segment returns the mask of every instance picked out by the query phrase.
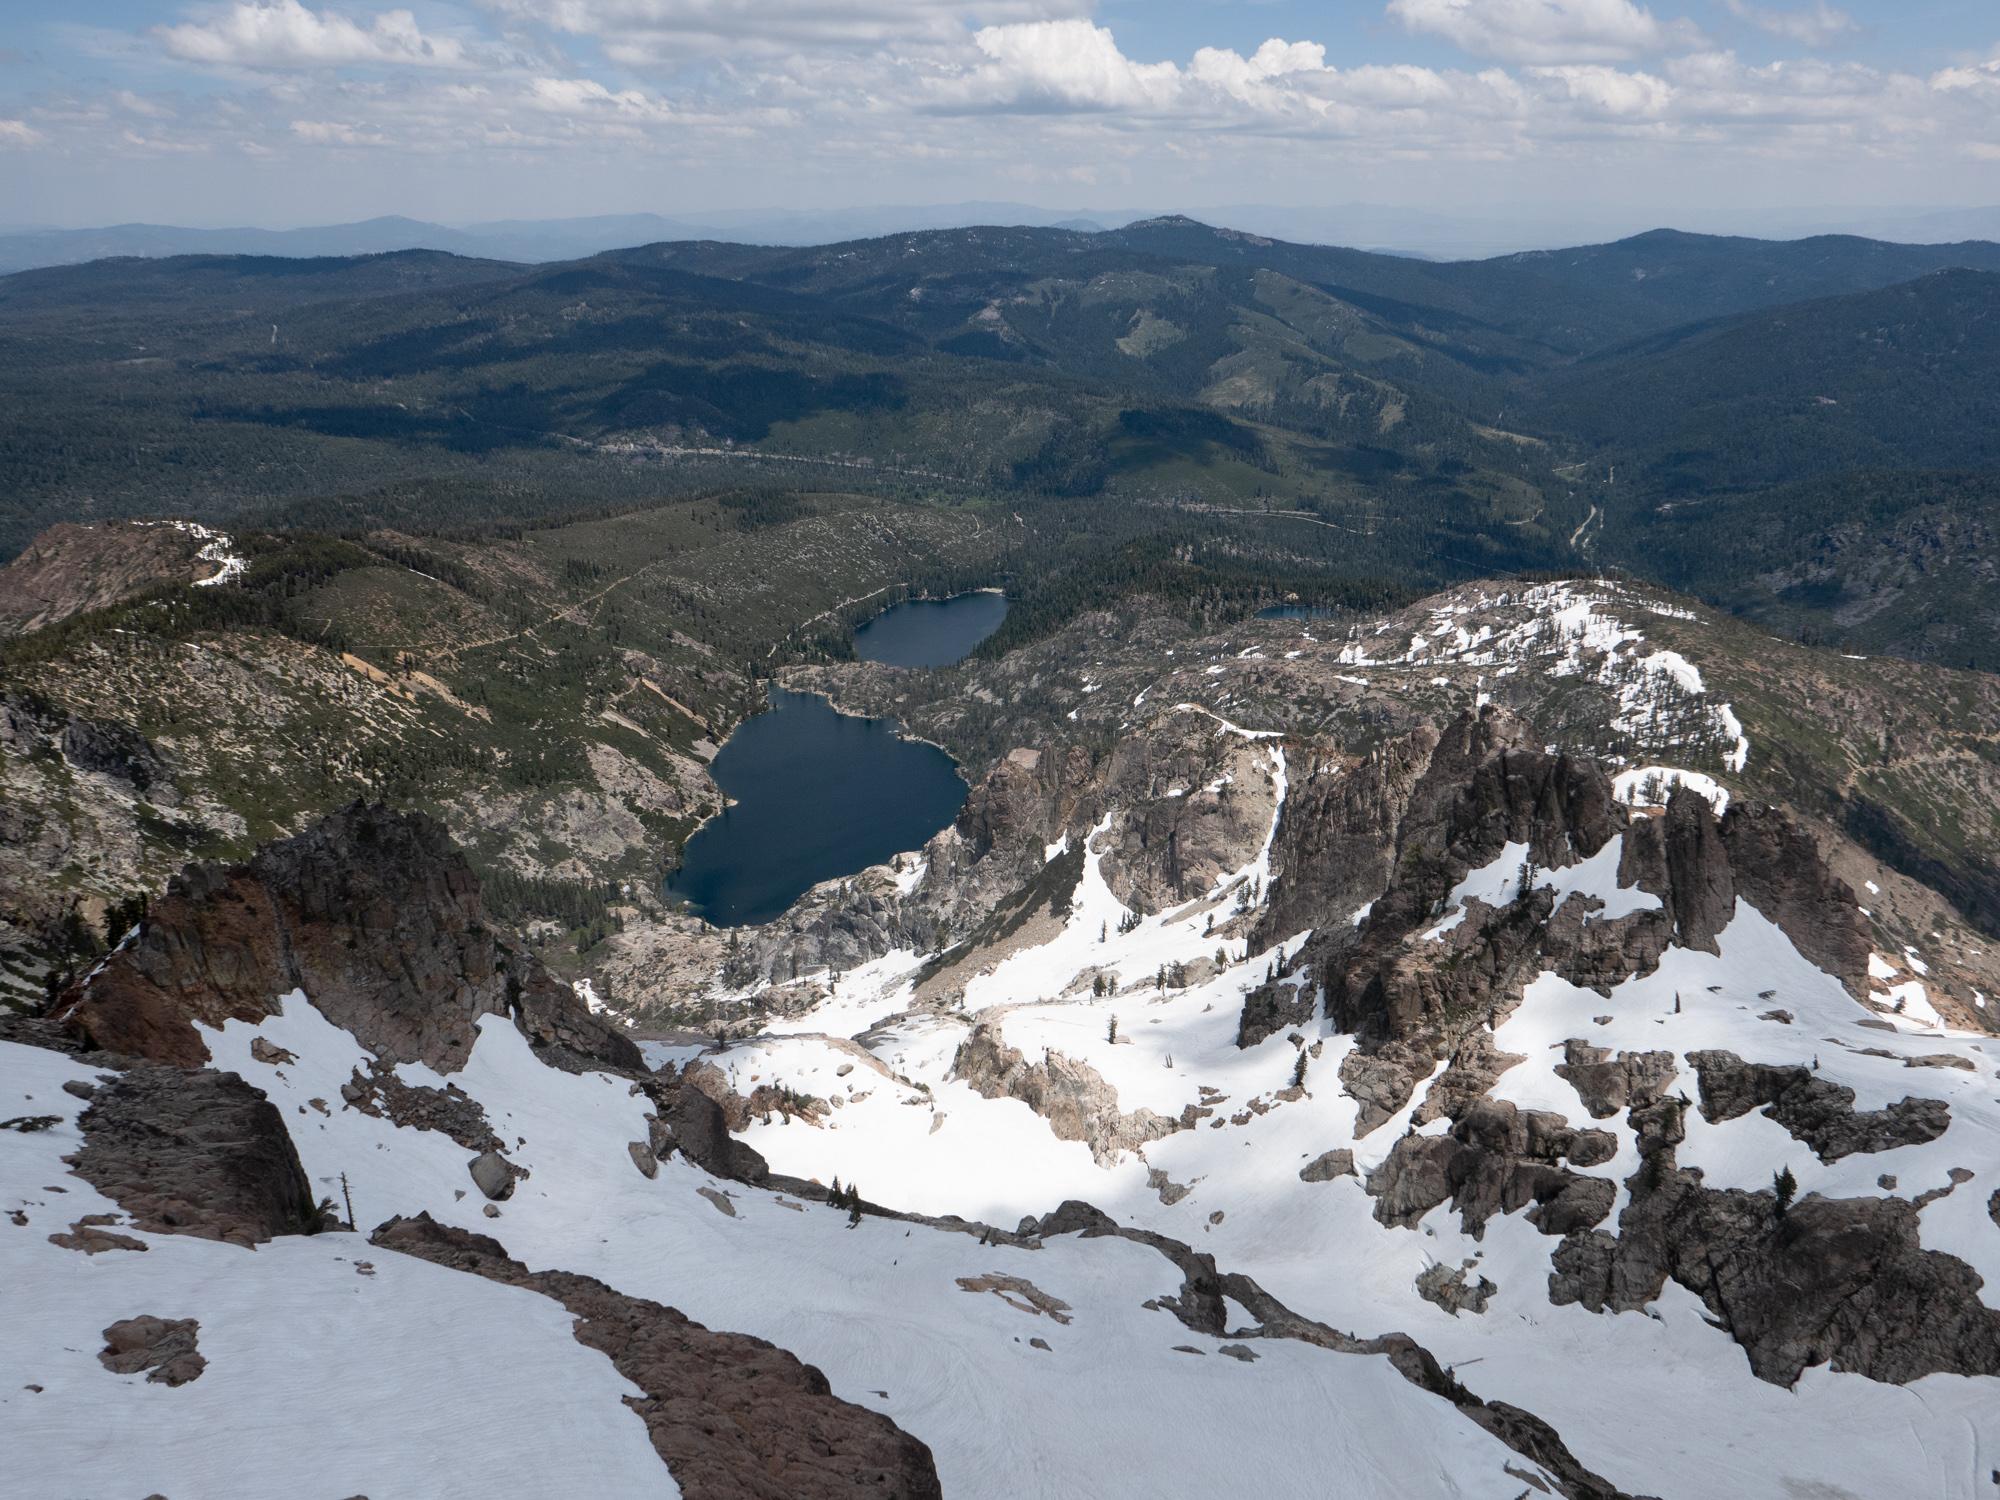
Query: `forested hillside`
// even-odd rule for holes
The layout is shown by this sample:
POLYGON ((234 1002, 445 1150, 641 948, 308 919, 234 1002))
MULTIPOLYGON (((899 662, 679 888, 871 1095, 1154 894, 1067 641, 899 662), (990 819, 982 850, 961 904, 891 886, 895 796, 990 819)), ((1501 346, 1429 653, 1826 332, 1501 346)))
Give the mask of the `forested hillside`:
POLYGON ((1187 566, 1184 530, 1197 516, 1277 516, 1240 563, 1315 589, 1421 588, 1473 574, 1619 563, 1828 640, 1984 663, 2000 658, 1984 614, 1936 583, 1983 503, 1977 476, 1996 464, 1992 370, 2000 249, 1986 244, 1906 247, 1840 237, 1772 243, 1660 232, 1577 250, 1445 264, 1266 239, 1170 217, 1100 234, 1056 229, 955 229, 804 249, 671 242, 536 268, 421 251, 341 260, 226 257, 109 261, 0 278, 0 553, 12 554, 50 521, 183 513, 250 527, 484 536, 724 491, 769 499, 827 490, 944 506, 1111 506, 1031 530, 1091 541, 1029 570, 1042 595, 1009 631, 1104 583, 1187 566), (1828 550, 1880 549, 1905 560, 1890 603, 1828 550), (1949 469, 1973 481, 1937 481, 1919 508, 1946 527, 1913 526, 1903 473, 1949 469), (1728 515, 1737 543, 1726 566, 1702 546, 1701 517, 1728 515))

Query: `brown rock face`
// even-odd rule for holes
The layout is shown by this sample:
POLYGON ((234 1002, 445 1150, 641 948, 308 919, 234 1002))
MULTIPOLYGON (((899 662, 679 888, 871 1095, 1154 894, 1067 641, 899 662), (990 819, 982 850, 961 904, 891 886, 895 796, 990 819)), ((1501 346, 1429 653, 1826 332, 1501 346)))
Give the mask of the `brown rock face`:
POLYGON ((263 1019, 295 988, 386 1062, 419 1061, 446 1072, 464 1065, 482 1015, 510 1015, 549 1061, 578 1060, 633 1070, 643 1067, 637 1048, 595 1018, 531 956, 499 935, 485 918, 476 878, 438 825, 421 816, 357 802, 296 837, 268 845, 243 866, 190 866, 152 908, 139 934, 65 998, 57 1014, 71 1028, 104 1050, 196 1067, 209 1059, 194 1023, 263 1019))
POLYGON ((163 1320, 152 1315, 117 1321, 103 1330, 106 1346, 97 1356, 104 1368, 123 1375, 146 1371, 148 1381, 174 1387, 189 1383, 203 1374, 208 1361, 197 1350, 199 1325, 196 1319, 163 1320))
POLYGON ((164 582, 190 582, 215 573, 215 566, 195 559, 201 540, 172 526, 125 523, 90 525, 59 523, 41 532, 15 560, 0 568, 0 635, 30 632, 87 610, 106 607, 164 582))
POLYGON ((79 1120, 85 1143, 69 1160, 72 1170, 120 1205, 141 1229, 183 1233, 250 1246, 278 1235, 313 1232, 320 1226, 311 1190, 281 1115, 265 1096, 233 1073, 138 1065, 100 1085, 79 1120))
POLYGON ((1448 1136, 1405 1135, 1367 1180, 1366 1189, 1376 1200, 1375 1218, 1383 1224, 1411 1227, 1432 1208, 1449 1201, 1460 1211, 1462 1227, 1477 1239, 1491 1216, 1532 1208, 1530 1219, 1546 1234, 1564 1234, 1599 1223, 1609 1212, 1616 1196, 1613 1181, 1580 1175, 1561 1164, 1599 1165, 1615 1152, 1615 1139, 1606 1132, 1573 1129, 1562 1116, 1540 1111, 1522 1111, 1512 1104, 1483 1098, 1466 1110, 1448 1136))
POLYGON ((710 1330, 671 1308, 620 1293, 591 1278, 562 1272, 530 1272, 489 1237, 441 1225, 422 1215, 390 1220, 371 1235, 371 1244, 551 1296, 575 1316, 577 1341, 603 1353, 645 1394, 625 1399, 645 1422, 654 1447, 688 1500, 844 1500, 936 1500, 942 1493, 929 1448, 882 1416, 835 1398, 822 1372, 761 1339, 710 1330))
POLYGON ((1006 1044, 997 1026, 981 1022, 959 1046, 949 1075, 965 1082, 987 1098, 1011 1097, 1022 1101, 1048 1121, 1051 1132, 1059 1138, 1084 1142, 1102 1166, 1121 1154, 1181 1128, 1180 1122, 1144 1108, 1129 1113, 1120 1111, 1116 1091, 1090 1066, 1051 1051, 1042 1062, 1028 1063, 1020 1051, 1006 1044))
POLYGON ((1733 1053, 1718 1050, 1689 1053, 1688 1060, 1697 1069, 1702 1115, 1713 1122, 1734 1119, 1762 1105, 1766 1114, 1828 1164, 1853 1154, 1872 1153, 1936 1140, 1950 1127, 1949 1103, 1935 1098, 1906 1097, 1878 1111, 1856 1111, 1854 1090, 1818 1077, 1802 1065, 1748 1064, 1733 1053))
POLYGON ((1772 1194, 1704 1188, 1698 1172, 1674 1168, 1670 1134, 1640 1143, 1649 1163, 1628 1180, 1633 1198, 1619 1218, 1617 1237, 1602 1231, 1572 1233, 1554 1255, 1549 1294, 1555 1303, 1579 1302, 1593 1310, 1633 1311, 1658 1298, 1669 1278, 1697 1294, 1744 1349, 1755 1374, 1788 1386, 1809 1366, 1823 1364, 1885 1382, 1904 1383, 1932 1373, 2000 1374, 2000 1313, 1981 1304, 1979 1274, 1954 1256, 1920 1248, 1917 1207, 1900 1198, 1831 1199, 1810 1195, 1779 1215, 1772 1194))

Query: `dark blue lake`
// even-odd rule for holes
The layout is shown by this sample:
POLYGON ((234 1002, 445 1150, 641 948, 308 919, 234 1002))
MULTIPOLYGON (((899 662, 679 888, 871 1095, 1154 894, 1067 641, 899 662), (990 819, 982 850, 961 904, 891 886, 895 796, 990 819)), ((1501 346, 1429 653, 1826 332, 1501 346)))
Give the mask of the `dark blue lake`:
POLYGON ((684 847, 682 864, 666 889, 717 926, 768 923, 815 883, 856 873, 897 853, 918 848, 953 819, 969 790, 952 760, 935 747, 901 738, 888 721, 840 715, 821 697, 773 689, 770 710, 746 721, 731 735, 709 767, 712 777, 735 804, 704 823, 684 847))
POLYGON ((1298 604, 1278 604, 1259 610, 1256 617, 1260 619, 1302 621, 1334 618, 1336 611, 1329 607, 1298 604))
POLYGON ((911 600, 891 607, 856 629, 854 640, 856 654, 863 659, 900 667, 937 667, 957 663, 998 629, 1009 609, 1004 594, 978 591, 942 600, 911 600))

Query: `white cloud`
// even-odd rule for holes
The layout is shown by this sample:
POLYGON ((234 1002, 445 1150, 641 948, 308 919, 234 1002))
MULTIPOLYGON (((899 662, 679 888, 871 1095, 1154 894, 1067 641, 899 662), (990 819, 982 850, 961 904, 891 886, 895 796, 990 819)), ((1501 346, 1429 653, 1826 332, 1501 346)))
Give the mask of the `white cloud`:
POLYGON ((1943 93, 1954 93, 1977 90, 2000 89, 2000 57, 1981 63, 1944 69, 1932 75, 1929 83, 1933 89, 1943 93))
POLYGON ((1676 93, 1666 80, 1641 72, 1631 72, 1600 65, 1566 65, 1530 68, 1527 75, 1541 85, 1548 96, 1580 107, 1585 113, 1616 119, 1656 118, 1665 114, 1676 93))
POLYGON ((533 80, 530 89, 530 100, 534 106, 552 114, 586 116, 614 115, 637 120, 660 122, 673 118, 673 111, 665 101, 653 98, 637 90, 614 91, 595 80, 545 77, 533 80))
POLYGON ((238 0, 206 20, 158 28, 155 33, 172 56, 189 62, 255 68, 291 68, 383 64, 453 68, 468 66, 473 60, 461 40, 424 34, 410 10, 381 11, 364 23, 332 10, 313 11, 296 0, 238 0))
POLYGON ((1808 8, 1800 10, 1779 10, 1756 7, 1739 0, 1723 0, 1725 7, 1736 17, 1766 32, 1810 48, 1825 46, 1860 28, 1851 15, 1828 4, 1826 0, 1817 0, 1808 8))
POLYGON ((1549 65, 1621 61, 1702 45, 1701 32, 1686 20, 1663 22, 1633 0, 1391 0, 1386 11, 1411 31, 1441 36, 1466 52, 1518 62, 1549 65))
POLYGON ((530 22, 597 41, 611 60, 625 66, 668 65, 706 54, 784 53, 803 50, 868 51, 893 45, 905 51, 963 44, 969 27, 1078 16, 1091 10, 1090 0, 907 0, 482 0, 488 8, 512 20, 530 22))
POLYGON ((309 120, 293 120, 290 127, 293 134, 302 141, 316 145, 357 146, 388 146, 391 140, 379 131, 344 122, 309 120))
MULTIPOLYGON (((1009 180, 1078 184, 1115 201, 1188 202, 1262 192, 1289 193, 1327 173, 1399 170, 1402 162, 1518 164, 1524 171, 1636 172, 1751 156, 1785 158, 1821 174, 1898 159, 1918 165, 1967 160, 2000 126, 2000 63, 1958 63, 1928 77, 1802 55, 1754 66, 1691 38, 1667 8, 1681 0, 1466 0, 1398 0, 1390 13, 1512 59, 1453 68, 1387 61, 1340 68, 1317 40, 1272 38, 1253 48, 1201 47, 1171 58, 1127 54, 1122 33, 1074 13, 1085 0, 760 0, 479 0, 511 19, 427 36, 450 11, 376 12, 363 0, 329 0, 332 9, 242 0, 181 18, 205 39, 198 60, 263 70, 204 89, 200 111, 163 92, 135 98, 108 90, 38 99, 32 123, 0 121, 0 148, 50 141, 64 150, 160 151, 170 141, 240 155, 251 140, 282 158, 332 148, 391 148, 410 163, 449 156, 493 173, 619 171, 651 155, 661 171, 720 182, 809 182, 877 200, 920 182, 927 193, 983 193, 1009 180), (641 82, 604 64, 614 43, 675 52, 691 64, 641 82), (566 58, 550 27, 613 25, 566 58), (429 66, 384 67, 430 43, 429 66), (730 28, 746 31, 739 44, 701 49, 730 28), (759 42, 746 33, 762 17, 772 24, 759 42), (502 33, 528 11, 541 19, 502 33), (141 125, 144 145, 118 132, 141 125)), ((1810 0, 1769 0, 1794 11, 1810 0)))
POLYGON ((1144 65, 1125 57, 1109 29, 1075 19, 990 26, 978 31, 972 40, 985 60, 954 81, 948 90, 961 104, 1023 111, 1159 111, 1173 106, 1182 86, 1181 70, 1171 61, 1144 65))
POLYGON ((128 113, 149 119, 171 118, 172 111, 155 101, 149 100, 128 90, 120 90, 113 97, 118 107, 128 113))

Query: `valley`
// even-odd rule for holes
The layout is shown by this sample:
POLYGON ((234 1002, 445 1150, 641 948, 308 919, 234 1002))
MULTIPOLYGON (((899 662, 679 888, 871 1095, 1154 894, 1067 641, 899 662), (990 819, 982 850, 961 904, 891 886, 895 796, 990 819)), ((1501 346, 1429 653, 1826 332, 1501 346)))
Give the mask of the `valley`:
POLYGON ((1171 217, 1108 230, 974 228, 807 248, 668 242, 533 267, 435 254, 105 262, 1 276, 0 591, 0 1279, 38 1292, 0 1360, 10 1475, 27 1493, 875 1497, 1235 1494, 1685 1500, 1987 1496, 2000 1431, 2000 694, 1987 548, 1994 249, 1667 235, 1491 261, 1436 262, 1281 242, 1171 217))

